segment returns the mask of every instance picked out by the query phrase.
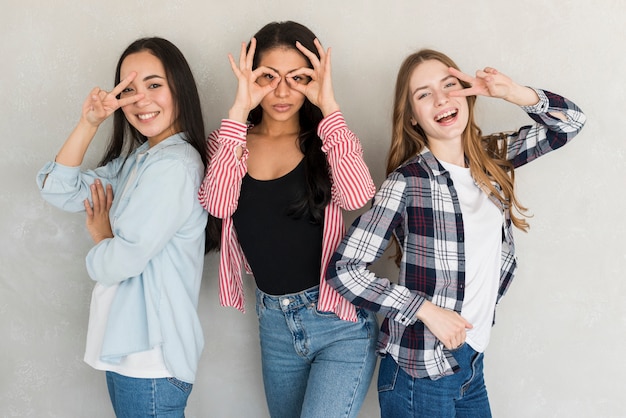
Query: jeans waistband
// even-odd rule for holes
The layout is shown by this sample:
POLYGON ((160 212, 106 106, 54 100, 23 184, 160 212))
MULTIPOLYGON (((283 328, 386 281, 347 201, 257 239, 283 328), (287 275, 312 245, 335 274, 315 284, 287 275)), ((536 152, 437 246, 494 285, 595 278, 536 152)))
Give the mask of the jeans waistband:
POLYGON ((256 298, 257 304, 263 306, 267 309, 273 309, 285 311, 298 309, 316 304, 319 296, 319 286, 315 286, 306 290, 296 293, 277 296, 267 294, 256 288, 256 298))

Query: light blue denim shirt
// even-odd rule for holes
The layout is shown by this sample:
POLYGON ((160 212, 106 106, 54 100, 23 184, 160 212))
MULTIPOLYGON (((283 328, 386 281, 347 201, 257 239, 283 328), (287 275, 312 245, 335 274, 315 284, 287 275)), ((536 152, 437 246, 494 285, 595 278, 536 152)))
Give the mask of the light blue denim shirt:
POLYGON ((183 139, 182 134, 177 134, 150 148, 146 142, 126 158, 122 157, 94 170, 81 171, 79 167, 70 167, 49 161, 37 174, 37 183, 44 199, 55 206, 70 212, 84 211, 84 199, 91 199, 90 186, 98 177, 104 185, 112 184, 114 198, 110 216, 114 238, 103 240, 91 249, 86 258, 87 272, 92 279, 106 286, 119 283, 109 316, 100 360, 115 364, 128 354, 147 350, 161 345, 166 366, 173 376, 183 381, 193 383, 204 340, 197 312, 197 304, 203 269, 205 232, 207 213, 197 200, 197 192, 204 174, 204 167, 197 151, 183 139))

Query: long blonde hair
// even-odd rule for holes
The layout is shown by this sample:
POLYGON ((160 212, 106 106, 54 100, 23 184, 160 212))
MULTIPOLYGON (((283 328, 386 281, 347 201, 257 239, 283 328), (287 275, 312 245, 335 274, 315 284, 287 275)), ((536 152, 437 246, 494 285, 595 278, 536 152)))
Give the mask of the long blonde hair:
MULTIPOLYGON (((514 189, 514 166, 506 159, 507 147, 504 133, 484 137, 474 118, 474 109, 477 96, 467 96, 469 114, 468 123, 462 135, 463 149, 473 178, 484 191, 493 195, 501 202, 510 216, 511 221, 518 228, 526 232, 529 226, 524 218, 526 210, 517 200, 514 189), (493 181, 500 185, 501 193, 495 188, 493 181)), ((410 96, 409 82, 415 68, 425 61, 436 60, 449 67, 459 69, 455 62, 443 53, 429 49, 424 49, 408 56, 401 65, 397 76, 393 110, 391 145, 388 153, 386 174, 388 175, 402 164, 422 151, 427 144, 427 138, 420 125, 411 125, 412 111, 410 96)), ((400 263, 401 255, 399 251, 395 255, 396 265, 400 263)), ((459 80, 463 88, 471 87, 466 82, 459 80)), ((395 246, 399 248, 397 241, 395 246)))

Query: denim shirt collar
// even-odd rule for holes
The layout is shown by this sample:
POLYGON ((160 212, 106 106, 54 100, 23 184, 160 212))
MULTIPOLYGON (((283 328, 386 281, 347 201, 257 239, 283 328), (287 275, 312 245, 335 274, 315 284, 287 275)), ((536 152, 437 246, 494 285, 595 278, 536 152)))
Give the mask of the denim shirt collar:
POLYGON ((184 132, 179 132, 163 140, 157 144, 151 147, 147 141, 137 148, 137 152, 140 154, 151 154, 157 152, 162 149, 167 147, 185 142, 186 136, 184 132))

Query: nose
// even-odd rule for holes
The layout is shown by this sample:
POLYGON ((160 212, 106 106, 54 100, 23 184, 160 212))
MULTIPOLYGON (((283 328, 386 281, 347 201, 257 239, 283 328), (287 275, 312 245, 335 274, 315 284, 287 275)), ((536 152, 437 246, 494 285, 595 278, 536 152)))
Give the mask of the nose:
POLYGON ((151 102, 151 101, 148 97, 148 95, 144 95, 144 97, 133 104, 137 107, 140 108, 142 108, 148 106, 151 102))
POLYGON ((435 97, 435 102, 436 106, 441 106, 447 103, 449 99, 448 95, 446 92, 442 91, 436 91, 435 93, 434 91, 435 97))
POLYGON ((283 76, 279 82, 278 85, 274 91, 275 95, 278 97, 287 97, 290 93, 291 89, 286 80, 286 77, 283 76))
POLYGON ((150 98, 149 97, 149 90, 147 89, 137 89, 135 93, 138 94, 143 94, 143 98, 134 103, 135 106, 141 108, 146 106, 150 104, 151 102, 150 98))

